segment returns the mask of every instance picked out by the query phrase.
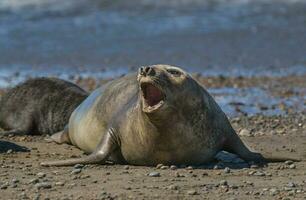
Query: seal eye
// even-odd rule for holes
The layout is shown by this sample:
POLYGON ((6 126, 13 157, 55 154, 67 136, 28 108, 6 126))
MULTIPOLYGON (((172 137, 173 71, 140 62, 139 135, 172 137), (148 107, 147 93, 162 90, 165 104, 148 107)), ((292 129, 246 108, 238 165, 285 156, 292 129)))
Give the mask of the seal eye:
POLYGON ((176 76, 180 76, 181 74, 181 72, 177 70, 173 69, 169 69, 166 71, 172 75, 176 76))

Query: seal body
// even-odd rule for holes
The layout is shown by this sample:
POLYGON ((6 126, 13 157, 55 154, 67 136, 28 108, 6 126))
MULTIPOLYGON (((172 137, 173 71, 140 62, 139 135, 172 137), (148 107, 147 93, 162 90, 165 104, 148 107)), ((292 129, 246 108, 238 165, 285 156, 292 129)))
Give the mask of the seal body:
POLYGON ((62 130, 68 122, 71 114, 76 107, 88 96, 88 93, 76 85, 72 83, 56 78, 35 78, 22 83, 11 89, 1 97, 0 104, 0 127, 7 131, 0 133, 1 134, 52 134, 62 130))
POLYGON ((90 154, 86 157, 66 160, 40 163, 45 166, 54 165, 73 165, 79 163, 87 164, 94 163, 105 163, 105 161, 112 161, 116 163, 127 163, 135 165, 155 165, 160 163, 167 164, 183 164, 196 165, 208 162, 213 159, 218 151, 223 150, 235 153, 247 161, 253 160, 258 161, 264 160, 261 154, 252 152, 244 145, 231 126, 226 116, 205 89, 187 73, 179 68, 167 65, 155 65, 140 68, 138 74, 132 74, 119 78, 96 90, 73 112, 69 121, 68 129, 64 130, 59 138, 67 138, 66 142, 69 142, 90 154))

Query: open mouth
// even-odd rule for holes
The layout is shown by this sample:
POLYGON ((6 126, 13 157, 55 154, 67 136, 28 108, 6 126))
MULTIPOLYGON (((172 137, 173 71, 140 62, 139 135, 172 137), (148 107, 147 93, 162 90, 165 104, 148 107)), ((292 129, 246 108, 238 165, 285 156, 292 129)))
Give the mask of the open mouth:
POLYGON ((145 112, 151 112, 159 108, 163 105, 165 98, 165 96, 161 89, 151 83, 142 83, 141 86, 141 88, 143 96, 144 101, 143 102, 143 108, 145 112))

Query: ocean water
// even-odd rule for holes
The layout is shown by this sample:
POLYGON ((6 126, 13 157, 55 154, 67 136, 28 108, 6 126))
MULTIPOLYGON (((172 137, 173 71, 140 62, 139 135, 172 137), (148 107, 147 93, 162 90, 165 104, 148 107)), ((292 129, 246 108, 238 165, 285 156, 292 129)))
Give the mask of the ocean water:
POLYGON ((158 0, 128 1, 82 0, 0 0, 0 68, 16 72, 22 71, 31 72, 34 76, 42 71, 54 72, 61 71, 73 73, 90 73, 94 75, 98 72, 106 71, 111 72, 132 70, 142 65, 161 63, 171 64, 180 66, 190 71, 202 73, 206 75, 216 75, 221 74, 226 76, 283 75, 306 73, 306 1, 302 0, 175 0, 166 1, 158 0))

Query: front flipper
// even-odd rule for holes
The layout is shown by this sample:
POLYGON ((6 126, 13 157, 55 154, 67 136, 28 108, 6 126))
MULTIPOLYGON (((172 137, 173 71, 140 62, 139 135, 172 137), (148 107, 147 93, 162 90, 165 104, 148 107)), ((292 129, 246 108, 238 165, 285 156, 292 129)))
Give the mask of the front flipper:
POLYGON ((52 136, 45 139, 48 142, 54 142, 58 144, 62 144, 64 143, 71 144, 71 141, 69 135, 69 131, 68 126, 65 126, 65 128, 63 130, 53 134, 52 136))
POLYGON ((77 164, 104 164, 106 160, 114 150, 118 147, 117 142, 115 139, 116 138, 114 135, 114 131, 113 129, 109 129, 98 145, 95 151, 89 155, 85 157, 81 158, 72 159, 57 161, 42 162, 40 166, 69 166, 77 164))

